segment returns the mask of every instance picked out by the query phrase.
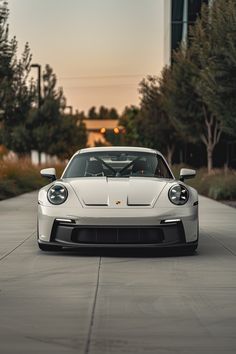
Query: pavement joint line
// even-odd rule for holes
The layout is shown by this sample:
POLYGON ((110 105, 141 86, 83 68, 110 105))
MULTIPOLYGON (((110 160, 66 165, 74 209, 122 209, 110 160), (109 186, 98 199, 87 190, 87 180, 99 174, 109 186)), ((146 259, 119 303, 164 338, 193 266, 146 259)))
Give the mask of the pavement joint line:
POLYGON ((236 254, 229 248, 223 244, 224 243, 219 240, 219 239, 208 232, 207 233, 203 233, 206 235, 210 237, 211 238, 212 238, 221 245, 224 249, 228 251, 231 255, 236 256, 236 254))
POLYGON ((84 352, 85 354, 89 354, 90 348, 91 339, 92 335, 92 330, 94 322, 95 312, 97 300, 98 292, 100 277, 101 261, 101 257, 99 257, 98 267, 97 276, 96 286, 95 289, 94 298, 91 315, 89 326, 89 328, 86 342, 85 346, 85 350, 84 352))
POLYGON ((0 261, 1 261, 6 258, 11 254, 17 249, 21 246, 29 239, 35 234, 35 231, 32 233, 24 239, 15 247, 10 251, 6 253, 1 257, 0 256, 0 261))

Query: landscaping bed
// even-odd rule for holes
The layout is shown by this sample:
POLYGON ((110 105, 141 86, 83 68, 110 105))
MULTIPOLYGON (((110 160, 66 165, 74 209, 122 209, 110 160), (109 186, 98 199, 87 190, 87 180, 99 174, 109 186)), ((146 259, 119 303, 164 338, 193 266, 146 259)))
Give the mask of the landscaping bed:
MULTIPOLYGON (((195 178, 185 181, 186 183, 195 188, 198 192, 200 194, 213 199, 223 201, 236 201, 236 170, 214 169, 209 175, 205 168, 197 169, 197 174, 195 178)), ((173 166, 173 171, 176 177, 179 178, 179 172, 182 166, 177 166, 173 166)))
MULTIPOLYGON (((16 162, 8 161, 0 161, 0 200, 16 196, 21 194, 39 189, 46 184, 50 182, 41 176, 40 171, 41 169, 47 167, 46 165, 40 166, 33 166, 29 160, 22 159, 16 162)), ((64 168, 63 164, 55 166, 58 174, 56 175, 60 176, 64 168)))
MULTIPOLYGON (((17 162, 5 161, 0 161, 0 200, 12 197, 41 188, 43 186, 49 182, 40 176, 40 170, 47 167, 46 165, 36 166, 32 165, 29 160, 22 159, 17 162)), ((197 189, 198 193, 213 199, 225 202, 229 205, 234 206, 236 205, 236 170, 231 170, 217 169, 213 170, 211 174, 208 174, 205 168, 197 169, 197 174, 195 178, 186 181, 187 184, 197 189)), ((174 165, 172 169, 176 177, 179 178, 179 173, 182 166, 174 165)), ((64 164, 60 164, 55 166, 58 176, 60 176, 65 166, 64 164)))

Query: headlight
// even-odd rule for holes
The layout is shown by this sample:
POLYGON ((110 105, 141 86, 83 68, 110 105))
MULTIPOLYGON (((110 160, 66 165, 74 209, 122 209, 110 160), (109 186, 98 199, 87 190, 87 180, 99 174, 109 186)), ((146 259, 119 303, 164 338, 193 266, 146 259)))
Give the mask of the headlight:
POLYGON ((68 192, 65 186, 64 186, 60 184, 55 184, 48 190, 47 195, 49 202, 55 205, 59 205, 65 202, 68 196, 68 192))
POLYGON ((184 186, 180 184, 176 184, 170 188, 168 193, 169 199, 173 204, 178 205, 183 205, 187 202, 189 198, 189 194, 188 190, 184 186))

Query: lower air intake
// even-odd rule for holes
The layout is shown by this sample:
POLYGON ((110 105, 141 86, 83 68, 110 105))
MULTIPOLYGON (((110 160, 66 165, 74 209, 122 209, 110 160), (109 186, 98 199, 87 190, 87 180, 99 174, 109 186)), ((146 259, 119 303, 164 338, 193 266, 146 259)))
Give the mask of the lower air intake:
POLYGON ((164 239, 164 235, 162 230, 157 228, 110 228, 77 228, 72 231, 71 241, 75 243, 82 243, 105 244, 141 244, 162 243, 164 239))

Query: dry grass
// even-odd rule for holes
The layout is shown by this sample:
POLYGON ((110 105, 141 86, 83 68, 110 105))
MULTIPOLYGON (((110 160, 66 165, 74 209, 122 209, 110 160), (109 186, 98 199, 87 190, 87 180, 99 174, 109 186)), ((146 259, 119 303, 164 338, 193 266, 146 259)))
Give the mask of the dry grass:
MULTIPOLYGON (((48 166, 40 166, 36 166, 32 165, 30 161, 25 159, 22 159, 16 162, 8 161, 0 161, 0 200, 1 200, 18 195, 24 193, 39 189, 48 182, 40 176, 40 170, 48 166)), ((60 176, 64 167, 63 165, 55 166, 59 177, 60 176)))
MULTIPOLYGON (((195 178, 190 180, 186 180, 186 183, 198 190, 198 193, 217 200, 236 200, 236 171, 234 170, 214 169, 211 174, 208 174, 206 168, 202 168, 197 170, 197 174, 195 178)), ((181 166, 174 166, 173 171, 176 177, 178 177, 181 166)))
MULTIPOLYGON (((0 161, 0 200, 1 200, 38 189, 48 183, 48 181, 40 176, 40 169, 48 167, 47 165, 37 166, 32 165, 30 161, 25 159, 22 159, 17 162, 7 161, 0 161)), ((185 181, 185 182, 198 190, 199 194, 201 194, 217 200, 236 200, 236 170, 230 170, 226 171, 222 169, 213 170, 212 174, 208 175, 206 169, 202 168, 197 170, 197 176, 193 179, 185 181)), ((172 169, 176 177, 179 177, 180 168, 184 166, 175 165, 172 169)), ((62 164, 54 166, 57 171, 57 175, 60 176, 65 166, 62 164)))

